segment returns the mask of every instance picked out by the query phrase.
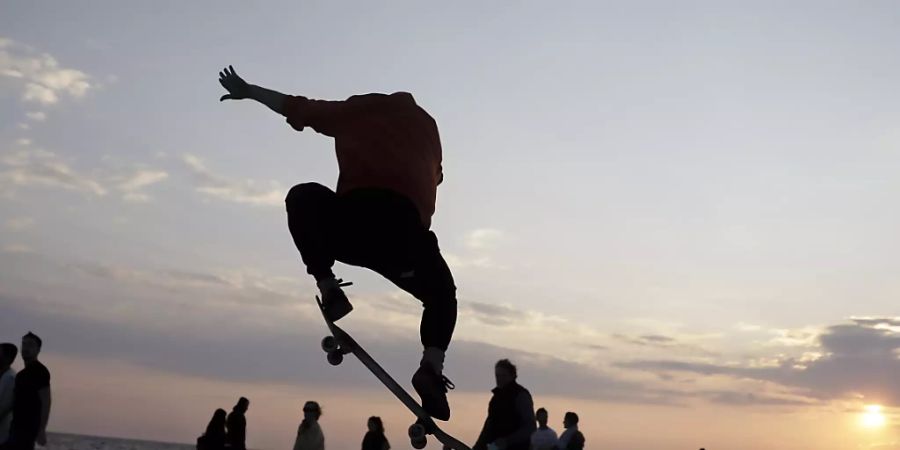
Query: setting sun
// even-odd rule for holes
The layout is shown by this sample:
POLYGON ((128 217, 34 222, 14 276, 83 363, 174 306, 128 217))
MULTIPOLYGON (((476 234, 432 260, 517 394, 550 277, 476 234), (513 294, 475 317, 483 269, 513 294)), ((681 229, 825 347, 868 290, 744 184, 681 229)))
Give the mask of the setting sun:
POLYGON ((885 416, 881 413, 882 407, 879 405, 867 405, 864 412, 861 417, 860 421, 863 426, 869 428, 876 428, 884 426, 886 422, 885 416))

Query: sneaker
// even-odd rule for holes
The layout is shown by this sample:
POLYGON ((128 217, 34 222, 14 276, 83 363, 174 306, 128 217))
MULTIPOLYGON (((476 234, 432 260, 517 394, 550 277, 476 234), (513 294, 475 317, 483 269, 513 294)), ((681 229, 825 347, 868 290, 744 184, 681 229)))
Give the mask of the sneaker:
POLYGON ((340 279, 334 279, 332 283, 328 283, 324 286, 320 286, 322 297, 322 306, 326 317, 329 321, 334 322, 342 318, 351 312, 354 308, 343 291, 342 287, 352 285, 352 282, 344 282, 340 279))
POLYGON ((454 389, 455 385, 446 377, 432 369, 429 365, 421 365, 412 378, 412 383, 415 389, 422 401, 422 407, 430 416, 443 421, 449 420, 450 416, 450 410, 446 395, 449 389, 454 389))

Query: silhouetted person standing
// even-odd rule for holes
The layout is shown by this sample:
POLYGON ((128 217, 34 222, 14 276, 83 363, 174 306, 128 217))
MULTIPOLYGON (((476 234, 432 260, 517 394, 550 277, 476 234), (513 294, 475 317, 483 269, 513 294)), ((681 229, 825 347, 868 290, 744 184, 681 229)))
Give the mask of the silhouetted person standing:
POLYGON ((320 405, 314 401, 307 401, 303 408, 304 417, 298 428, 293 450, 324 450, 325 446, 324 435, 317 420, 320 418, 322 413, 320 405))
POLYGON ((18 353, 17 347, 11 343, 2 343, 0 346, 0 446, 8 440, 12 418, 16 372, 11 367, 18 353))
POLYGON ((6 445, 5 449, 18 450, 33 450, 36 443, 42 446, 46 445, 46 427, 49 419, 51 403, 50 378, 50 371, 37 359, 42 347, 42 340, 36 335, 30 332, 22 337, 21 354, 25 366, 16 376, 14 394, 13 418, 10 431, 10 436, 6 445))
POLYGON ((508 359, 502 359, 495 364, 495 375, 497 387, 492 390, 493 394, 488 407, 488 415, 478 439, 472 450, 486 450, 488 445, 492 444, 500 450, 528 450, 531 436, 535 429, 535 417, 532 398, 528 390, 516 383, 517 369, 508 359))
POLYGON ((548 411, 544 408, 539 408, 535 414, 538 425, 537 430, 534 431, 531 436, 531 450, 551 450, 556 448, 558 444, 558 440, 556 432, 547 425, 548 421, 548 411))
POLYGON ((564 417, 563 423, 565 428, 565 430, 559 438, 559 450, 583 450, 585 442, 585 438, 578 428, 579 416, 573 412, 567 412, 564 417))
POLYGON ((362 450, 390 450, 390 445, 386 437, 383 423, 380 417, 373 416, 368 419, 367 426, 368 430, 362 442, 362 450))
POLYGON ((436 419, 448 420, 451 414, 445 393, 454 386, 443 374, 444 357, 451 340, 457 317, 456 289, 451 272, 440 252, 437 237, 430 229, 436 202, 437 187, 443 179, 441 146, 436 121, 407 93, 354 95, 343 101, 326 101, 288 95, 246 83, 230 66, 220 73, 220 83, 230 92, 220 99, 254 99, 284 117, 297 132, 309 127, 317 132, 334 138, 339 171, 336 192, 315 182, 295 185, 286 196, 288 226, 308 273, 314 277, 320 291, 326 317, 336 321, 350 312, 352 307, 341 287, 345 284, 331 272, 335 261, 371 269, 421 301, 424 307, 420 328, 420 337, 424 349, 419 368, 412 377, 413 386, 421 398, 423 408, 436 419))
POLYGON ((213 416, 209 423, 203 436, 198 439, 197 446, 197 450, 224 450, 226 442, 226 411, 220 408, 215 411, 213 416))
POLYGON ((246 450, 246 420, 245 415, 249 406, 249 400, 242 396, 227 417, 227 426, 226 443, 231 449, 238 450, 246 450))

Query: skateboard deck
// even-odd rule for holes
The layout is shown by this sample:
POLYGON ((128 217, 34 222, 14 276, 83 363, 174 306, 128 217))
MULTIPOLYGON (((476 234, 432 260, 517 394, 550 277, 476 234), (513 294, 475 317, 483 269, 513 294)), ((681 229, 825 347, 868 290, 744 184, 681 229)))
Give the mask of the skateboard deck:
POLYGON ((425 435, 430 434, 443 444, 444 449, 459 450, 471 450, 468 446, 442 430, 416 400, 385 371, 350 335, 325 316, 322 302, 317 295, 316 301, 331 334, 322 339, 322 348, 328 355, 328 362, 335 366, 342 362, 344 354, 351 353, 396 396, 417 418, 417 422, 410 426, 409 434, 413 447, 420 449, 424 447, 426 442, 425 435))

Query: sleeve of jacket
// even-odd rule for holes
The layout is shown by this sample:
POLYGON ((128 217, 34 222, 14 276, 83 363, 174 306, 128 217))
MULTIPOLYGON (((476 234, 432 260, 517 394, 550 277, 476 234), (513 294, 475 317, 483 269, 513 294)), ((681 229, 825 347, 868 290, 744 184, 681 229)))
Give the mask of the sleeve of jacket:
POLYGON ((283 112, 288 123, 297 131, 302 131, 307 126, 313 128, 316 132, 333 137, 345 133, 361 115, 383 112, 390 109, 403 106, 408 102, 414 103, 412 95, 404 92, 399 92, 390 95, 374 93, 352 96, 342 101, 316 100, 301 96, 288 96, 285 101, 283 112))

